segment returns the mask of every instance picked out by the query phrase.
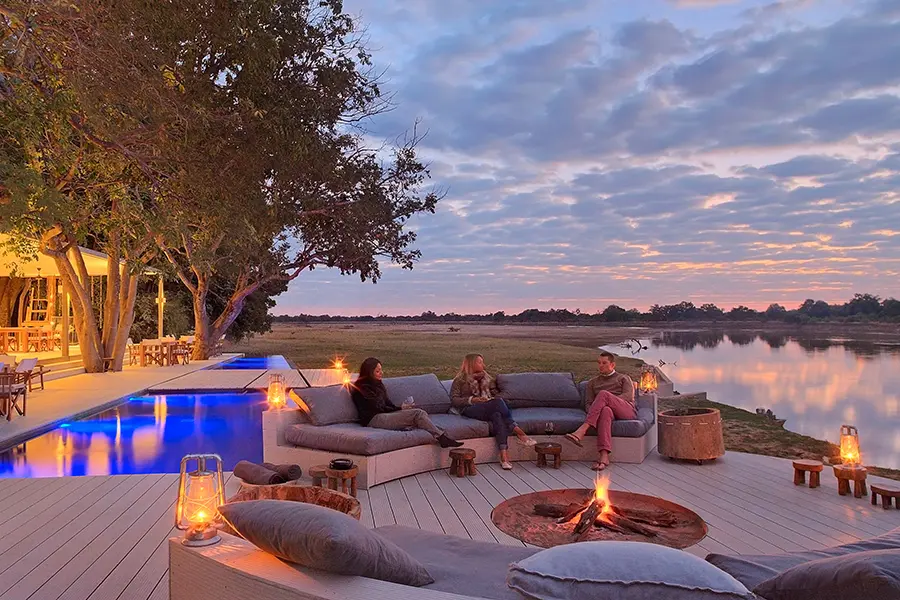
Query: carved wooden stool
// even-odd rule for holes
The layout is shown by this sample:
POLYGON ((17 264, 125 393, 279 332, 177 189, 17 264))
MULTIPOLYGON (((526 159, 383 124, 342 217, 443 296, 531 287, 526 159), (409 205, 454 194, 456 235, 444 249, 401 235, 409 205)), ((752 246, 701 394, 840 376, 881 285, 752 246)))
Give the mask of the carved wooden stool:
POLYGON ((309 476, 311 477, 313 482, 313 486, 323 487, 323 483, 326 478, 326 471, 329 467, 326 465, 316 465, 318 466, 311 467, 308 471, 309 476))
POLYGON ((883 508, 886 509, 890 508, 892 504, 892 499, 894 499, 898 509, 900 509, 900 487, 887 484, 874 483, 870 485, 871 489, 872 495, 871 501, 872 505, 877 505, 877 499, 879 495, 881 495, 883 508))
POLYGON ((562 449, 561 444, 553 442, 543 442, 535 445, 534 449, 537 455, 537 467, 546 467, 548 464, 548 456, 551 456, 553 461, 553 467, 557 469, 561 468, 561 453, 562 449))
POLYGON ((815 488, 820 486, 820 474, 824 468, 823 463, 819 461, 802 459, 793 461, 794 475, 794 485, 803 485, 806 483, 805 478, 806 472, 810 472, 809 483, 809 488, 815 488))
POLYGON ((326 467, 325 474, 328 480, 328 487, 333 490, 338 490, 338 485, 340 482, 340 491, 344 493, 348 493, 355 498, 357 495, 357 484, 358 466, 354 465, 349 469, 334 469, 326 467), (348 482, 349 484, 349 492, 348 489, 348 482))
POLYGON ((476 454, 474 450, 467 448, 454 448, 449 451, 451 462, 449 474, 459 477, 463 477, 467 475, 472 476, 477 475, 477 472, 474 461, 476 454))
POLYGON ((860 498, 867 495, 866 480, 867 472, 865 467, 851 467, 843 465, 834 465, 834 472, 835 476, 838 480, 838 493, 841 495, 846 495, 850 493, 850 481, 853 481, 853 497, 860 498))

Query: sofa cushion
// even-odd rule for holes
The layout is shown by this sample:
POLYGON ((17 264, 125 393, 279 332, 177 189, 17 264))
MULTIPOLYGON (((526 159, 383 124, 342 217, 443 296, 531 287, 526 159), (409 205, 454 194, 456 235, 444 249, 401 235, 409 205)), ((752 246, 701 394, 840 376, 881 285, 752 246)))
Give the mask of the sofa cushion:
POLYGON ((874 550, 895 549, 900 548, 900 526, 888 533, 872 538, 815 551, 798 552, 766 555, 747 555, 735 556, 716 554, 708 554, 705 560, 732 575, 750 589, 788 569, 807 562, 824 558, 874 550))
POLYGON ((325 426, 318 426, 310 424, 294 424, 285 429, 285 440, 297 446, 345 454, 369 456, 404 448, 433 443, 434 439, 428 432, 418 429, 407 431, 394 431, 364 426, 357 423, 342 423, 325 426))
POLYGON ((547 433, 547 422, 553 423, 553 434, 560 435, 573 432, 584 422, 586 414, 583 410, 576 408, 538 407, 530 408, 515 408, 510 411, 513 419, 528 435, 541 435, 547 433))
POLYGON ((506 574, 509 564, 535 554, 539 549, 506 546, 493 543, 481 542, 413 528, 392 525, 375 528, 374 532, 392 542, 418 560, 434 578, 434 582, 423 587, 428 589, 466 596, 502 600, 522 600, 520 596, 506 585, 506 574))
POLYGON ((645 420, 636 419, 634 420, 614 420, 612 424, 611 431, 613 437, 628 438, 637 438, 641 437, 650 429, 651 425, 645 420))
POLYGON ((515 374, 500 374, 497 378, 497 384, 499 388, 501 397, 505 399, 510 408, 548 407, 569 408, 579 408, 582 404, 572 373, 517 373, 515 374))
POLYGON ((431 414, 446 413, 451 405, 450 396, 433 373, 421 375, 387 378, 383 379, 389 398, 395 405, 400 406, 409 396, 413 397, 417 408, 420 408, 431 414))
POLYGON ((593 600, 603 598, 614 598, 624 600, 749 600, 756 598, 746 587, 729 575, 689 553, 655 544, 636 542, 605 541, 601 542, 583 542, 558 546, 540 552, 510 565, 507 581, 509 586, 530 599, 551 600, 593 600))
POLYGON ((449 397, 452 387, 453 379, 449 379, 447 380, 440 380, 440 382, 442 386, 445 390, 449 397))
POLYGON ((409 554, 385 538, 376 534, 348 515, 326 507, 300 502, 272 500, 257 500, 227 504, 218 508, 221 515, 240 535, 261 549, 279 558, 308 567, 342 575, 361 576, 411 586, 421 586, 434 581, 424 566, 409 554))
POLYGON ((359 420, 358 410, 352 400, 347 386, 341 385, 332 385, 332 386, 298 389, 294 390, 306 408, 304 409, 312 424, 321 426, 339 423, 353 423, 359 420))
POLYGON ((833 598, 843 600, 860 600, 900 598, 900 549, 869 551, 815 560, 798 565, 756 586, 753 591, 768 600, 819 600, 825 598, 833 598))
POLYGON ((652 395, 636 393, 635 396, 635 405, 637 409, 640 420, 648 420, 650 424, 656 423, 656 412, 657 408, 652 395))
POLYGON ((462 440, 486 437, 490 436, 489 423, 469 418, 454 414, 433 414, 431 417, 432 422, 438 427, 444 430, 448 436, 457 440, 462 440))

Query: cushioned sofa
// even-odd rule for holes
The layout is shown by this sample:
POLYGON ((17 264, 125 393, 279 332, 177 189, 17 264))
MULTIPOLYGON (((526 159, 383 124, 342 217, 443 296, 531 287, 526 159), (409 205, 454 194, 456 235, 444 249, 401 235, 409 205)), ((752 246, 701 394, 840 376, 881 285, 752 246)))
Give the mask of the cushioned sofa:
MULTIPOLYGON (((267 462, 300 464, 305 469, 341 457, 351 457, 359 467, 358 486, 365 488, 406 476, 449 466, 449 451, 440 449, 425 430, 392 431, 360 426, 356 409, 345 386, 291 390, 291 396, 299 408, 267 411, 263 414, 264 457, 267 462)), ((589 434, 582 449, 562 439, 563 434, 574 431, 585 419, 585 381, 577 386, 571 373, 523 373, 498 376, 498 385, 517 423, 538 441, 562 441, 564 460, 588 460, 596 458, 596 437, 589 434)), ((498 461, 498 454, 489 423, 466 418, 451 411, 450 381, 441 381, 433 374, 383 379, 391 400, 398 405, 411 395, 418 407, 427 411, 435 424, 476 452, 478 463, 498 461)), ((638 395, 638 419, 614 421, 612 461, 640 463, 657 444, 656 395, 638 395)), ((535 458, 533 449, 520 446, 511 437, 510 452, 512 460, 529 460, 535 458)))

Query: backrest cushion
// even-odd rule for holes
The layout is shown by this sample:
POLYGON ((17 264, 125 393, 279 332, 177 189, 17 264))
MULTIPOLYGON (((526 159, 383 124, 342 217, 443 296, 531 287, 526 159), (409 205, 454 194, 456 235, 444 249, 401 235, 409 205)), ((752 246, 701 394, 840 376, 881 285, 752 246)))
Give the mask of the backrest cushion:
POLYGON ((376 534, 348 515, 333 509, 303 502, 275 500, 257 500, 225 504, 218 509, 228 524, 243 537, 262 550, 282 559, 308 567, 342 575, 361 576, 411 586, 426 585, 434 581, 423 565, 395 544, 376 534))
POLYGON ((867 600, 871 598, 900 598, 900 549, 877 550, 815 560, 795 566, 757 585, 753 591, 767 600, 816 600, 828 598, 847 600, 867 600))
POLYGON ((558 546, 540 552, 510 565, 506 583, 525 597, 546 600, 593 600, 601 598, 621 598, 648 600, 754 600, 755 596, 736 579, 689 553, 659 545, 639 542, 604 541, 600 542, 583 542, 558 546))
POLYGON ((355 405, 352 400, 348 386, 338 384, 324 387, 304 388, 293 388, 294 393, 302 400, 302 404, 297 403, 306 413, 312 425, 329 425, 339 423, 350 423, 359 421, 359 416, 355 405))
POLYGON ((387 378, 383 379, 389 398, 395 405, 400 406, 409 396, 413 397, 416 407, 422 409, 431 414, 447 413, 450 406, 450 396, 434 373, 421 375, 387 378))
POLYGON ((515 373, 517 374, 498 374, 497 381, 501 396, 511 408, 549 407, 570 408, 580 408, 581 404, 580 396, 571 373, 515 373))

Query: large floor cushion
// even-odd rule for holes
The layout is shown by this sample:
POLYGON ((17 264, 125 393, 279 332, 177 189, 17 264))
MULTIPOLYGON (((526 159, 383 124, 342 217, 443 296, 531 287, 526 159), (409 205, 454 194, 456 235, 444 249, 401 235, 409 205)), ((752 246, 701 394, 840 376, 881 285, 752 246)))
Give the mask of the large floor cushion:
POLYGON ((431 414, 447 413, 451 405, 450 396, 438 378, 433 374, 387 378, 383 379, 389 398, 395 405, 400 406, 409 396, 413 397, 417 408, 420 408, 431 414))
POLYGON ((571 373, 515 373, 517 374, 498 374, 497 381, 501 396, 507 401, 510 408, 546 407, 569 408, 579 408, 581 404, 581 398, 571 373))
POLYGON ((290 443, 302 447, 340 453, 369 456, 415 446, 434 443, 434 438, 425 430, 394 431, 361 426, 357 423, 344 423, 322 426, 302 423, 290 426, 285 431, 285 440, 290 443))
POLYGON ((815 560, 873 550, 900 549, 900 526, 890 532, 873 538, 816 551, 812 551, 765 555, 745 555, 737 556, 717 554, 708 554, 706 560, 734 577, 750 589, 792 567, 815 560))
POLYGON ((433 423, 438 427, 444 430, 448 436, 457 440, 462 440, 486 437, 490 435, 489 423, 469 418, 454 414, 434 414, 430 416, 433 423))
POLYGON ((515 547, 477 541, 416 529, 394 525, 376 528, 374 532, 399 546, 423 565, 435 581, 422 588, 467 596, 500 600, 522 600, 522 596, 507 586, 506 580, 509 564, 526 558, 541 550, 536 548, 515 547))
POLYGON ((573 432, 585 421, 585 411, 577 408, 533 407, 531 408, 519 408, 511 409, 511 415, 518 425, 529 435, 541 435, 547 433, 547 423, 553 423, 552 434, 559 435, 573 432))

